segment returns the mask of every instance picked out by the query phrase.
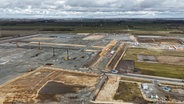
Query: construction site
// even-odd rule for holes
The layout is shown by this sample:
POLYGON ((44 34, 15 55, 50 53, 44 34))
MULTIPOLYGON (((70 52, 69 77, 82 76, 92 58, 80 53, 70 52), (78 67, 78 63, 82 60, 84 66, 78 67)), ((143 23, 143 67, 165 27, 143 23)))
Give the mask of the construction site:
POLYGON ((99 75, 93 74, 86 74, 78 72, 75 72, 65 71, 61 69, 57 69, 44 67, 40 67, 39 69, 16 79, 14 81, 10 82, 5 86, 1 88, 1 92, 0 96, 1 100, 0 99, 1 103, 8 104, 13 102, 20 103, 38 103, 59 102, 64 101, 68 103, 77 102, 80 104, 81 101, 88 99, 85 97, 88 97, 90 92, 94 90, 95 86, 99 79, 99 75))
MULTIPOLYGON (((76 34, 39 34, 22 37, 3 40, 0 43, 0 103, 7 104, 15 103, 16 104, 45 104, 50 103, 55 104, 77 104, 86 103, 84 104, 93 103, 123 103, 128 102, 141 104, 147 102, 153 103, 158 101, 158 97, 156 100, 150 97, 147 90, 150 89, 154 90, 154 88, 161 89, 165 88, 165 86, 159 84, 151 83, 154 77, 144 76, 140 76, 140 81, 136 82, 139 76, 127 74, 127 70, 131 69, 130 73, 135 74, 133 69, 137 68, 136 59, 140 62, 167 63, 171 64, 180 63, 182 68, 182 64, 184 56, 180 56, 181 59, 169 62, 163 60, 167 56, 156 56, 148 54, 139 54, 134 57, 135 53, 129 57, 127 52, 131 48, 135 48, 142 49, 143 47, 147 49, 154 47, 154 48, 161 47, 165 47, 164 50, 171 51, 171 49, 166 47, 166 45, 173 48, 173 51, 183 52, 183 40, 170 38, 164 39, 162 37, 158 39, 152 37, 148 39, 145 37, 137 37, 130 34, 123 33, 121 34, 97 33, 78 33, 76 34), (134 89, 137 97, 133 96, 135 94, 130 95, 130 100, 126 100, 121 96, 127 95, 124 93, 131 93, 128 91, 126 92, 123 86, 126 85, 127 89, 134 89), (140 87, 145 80, 149 82, 150 87, 146 89, 140 87), (134 86, 135 87, 128 88, 130 86, 134 86), (159 43, 159 46, 154 45, 159 43), (176 48, 180 46, 180 49, 176 48), (129 59, 131 60, 124 60, 129 59)), ((182 79, 176 79, 166 80, 159 77, 155 77, 159 80, 161 84, 166 83, 173 84, 171 92, 167 93, 163 92, 165 95, 161 94, 161 98, 165 98, 162 102, 178 102, 183 103, 184 99, 183 94, 176 94, 183 91, 183 84, 182 79), (173 88, 175 84, 180 87, 173 88), (174 97, 173 92, 178 98, 174 97)), ((160 50, 163 48, 157 48, 160 50)), ((171 55, 170 57, 174 59, 171 55)), ((151 95, 156 95, 155 93, 151 95)))

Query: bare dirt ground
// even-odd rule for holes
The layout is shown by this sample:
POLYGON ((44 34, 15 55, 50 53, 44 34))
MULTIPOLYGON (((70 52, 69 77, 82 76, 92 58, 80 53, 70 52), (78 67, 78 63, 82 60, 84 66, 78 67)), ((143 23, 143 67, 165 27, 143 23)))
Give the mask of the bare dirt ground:
POLYGON ((173 64, 178 65, 184 65, 184 57, 180 57, 168 56, 157 56, 157 60, 161 63, 173 64))
POLYGON ((40 37, 36 37, 34 38, 30 38, 30 40, 51 40, 52 38, 40 37))
POLYGON ((113 101, 113 99, 117 89, 118 89, 119 83, 119 79, 121 78, 117 77, 112 76, 114 77, 109 77, 108 81, 106 82, 104 86, 99 93, 96 98, 95 101, 113 101))
POLYGON ((77 35, 82 35, 86 36, 90 34, 91 33, 77 33, 77 35))
POLYGON ((61 83, 66 85, 70 85, 71 88, 77 86, 85 86, 88 88, 93 88, 97 82, 97 81, 99 78, 99 76, 95 74, 87 74, 76 72, 69 71, 65 71, 61 69, 57 69, 45 67, 41 67, 35 71, 27 74, 27 75, 20 76, 20 77, 8 83, 1 86, 0 87, 0 103, 6 102, 10 103, 15 102, 30 103, 34 103, 40 99, 36 99, 40 90, 44 87, 47 82, 52 81, 61 82, 61 83))
POLYGON ((132 102, 136 104, 148 104, 148 102, 144 100, 143 96, 142 96, 141 92, 137 83, 125 82, 121 81, 119 84, 119 86, 115 95, 114 99, 118 100, 122 100, 126 102, 132 102))
POLYGON ((105 36, 103 35, 90 35, 92 36, 88 36, 84 38, 82 39, 84 40, 99 40, 103 38, 105 36))
POLYGON ((21 36, 35 34, 43 34, 56 33, 60 33, 56 31, 44 31, 30 30, 1 30, 1 35, 0 36, 13 36, 20 35, 21 36))
POLYGON ((157 62, 157 60, 155 56, 152 56, 139 54, 138 56, 137 54, 138 61, 143 62, 154 62, 152 63, 157 62))
MULTIPOLYGON (((55 46, 53 45, 60 46, 70 46, 81 47, 85 47, 87 45, 74 44, 66 44, 56 43, 52 43, 40 42, 40 44, 44 45, 48 45, 55 46)), ((30 44, 39 44, 39 42, 30 42, 30 44)))
POLYGON ((164 39, 160 38, 149 38, 139 37, 137 38, 138 42, 143 43, 156 43, 166 45, 178 45, 182 44, 182 40, 177 39, 163 38, 164 39))

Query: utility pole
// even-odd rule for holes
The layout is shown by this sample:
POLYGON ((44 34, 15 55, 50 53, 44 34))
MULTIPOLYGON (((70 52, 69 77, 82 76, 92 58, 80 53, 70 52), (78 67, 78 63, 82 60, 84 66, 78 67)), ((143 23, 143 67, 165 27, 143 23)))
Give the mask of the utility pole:
POLYGON ((67 61, 69 58, 69 49, 67 49, 67 61))
POLYGON ((64 58, 65 60, 69 60, 69 49, 67 49, 66 53, 67 53, 65 57, 64 58))
POLYGON ((38 44, 39 46, 39 50, 41 50, 41 44, 40 40, 38 44))
POLYGON ((55 48, 53 48, 53 58, 55 55, 55 48))

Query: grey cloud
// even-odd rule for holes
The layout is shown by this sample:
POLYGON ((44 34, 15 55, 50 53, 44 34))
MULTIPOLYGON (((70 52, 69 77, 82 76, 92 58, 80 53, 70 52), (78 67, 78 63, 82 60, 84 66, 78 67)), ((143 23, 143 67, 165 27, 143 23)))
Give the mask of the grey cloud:
POLYGON ((93 17, 127 17, 131 16, 142 17, 172 17, 176 18, 179 17, 183 17, 184 4, 184 0, 53 0, 34 0, 36 1, 30 0, 0 0, 0 9, 1 17, 6 16, 18 15, 23 16, 23 15, 28 16, 34 16, 59 17, 93 17), (178 15, 173 15, 176 14, 178 15))
POLYGON ((165 0, 145 0, 140 3, 141 8, 145 9, 150 8, 150 9, 159 8, 160 7, 161 8, 164 1, 165 0))

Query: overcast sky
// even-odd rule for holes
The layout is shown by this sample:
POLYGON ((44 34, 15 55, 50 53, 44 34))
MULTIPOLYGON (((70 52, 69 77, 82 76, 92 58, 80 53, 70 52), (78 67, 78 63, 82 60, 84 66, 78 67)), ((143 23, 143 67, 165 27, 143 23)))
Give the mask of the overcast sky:
POLYGON ((5 18, 9 17, 10 18, 184 18, 184 0, 0 0, 0 18, 5 18))

